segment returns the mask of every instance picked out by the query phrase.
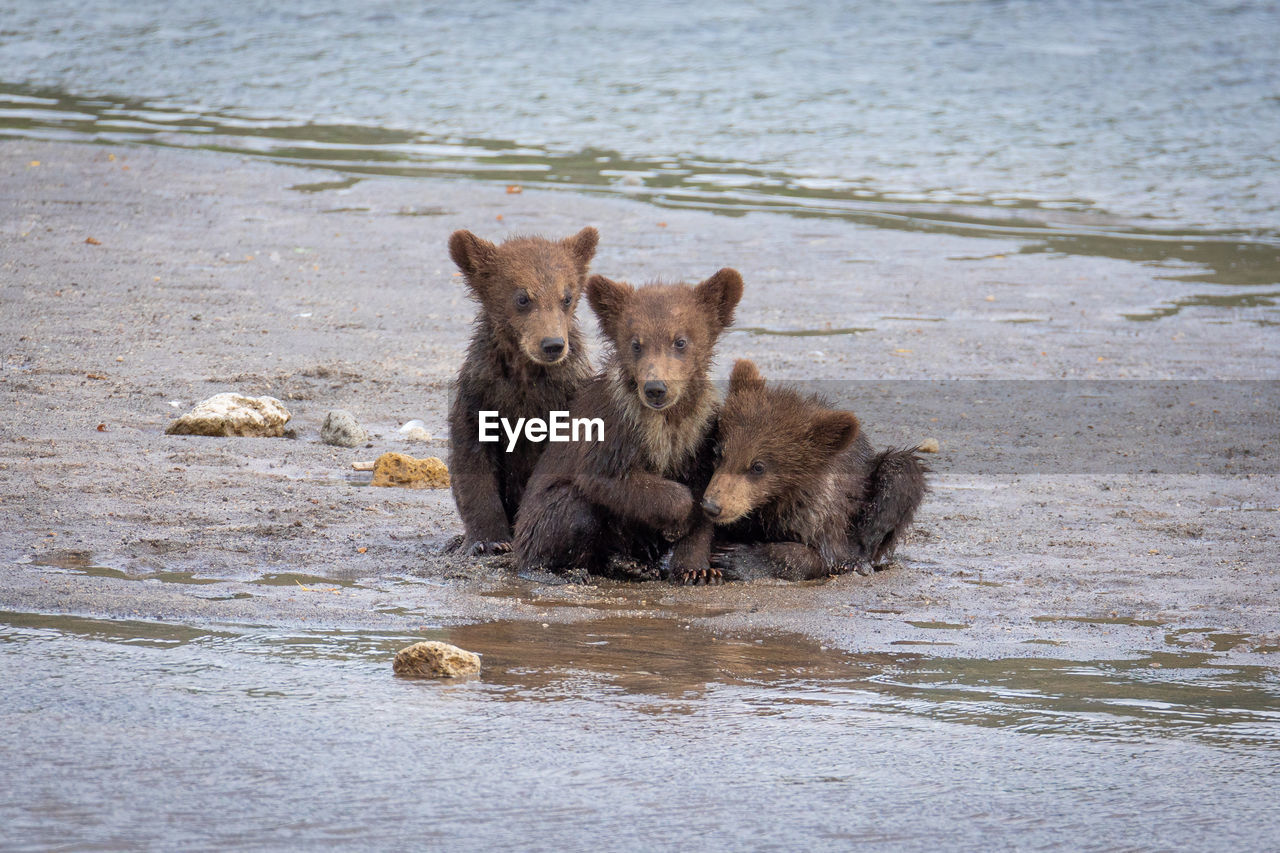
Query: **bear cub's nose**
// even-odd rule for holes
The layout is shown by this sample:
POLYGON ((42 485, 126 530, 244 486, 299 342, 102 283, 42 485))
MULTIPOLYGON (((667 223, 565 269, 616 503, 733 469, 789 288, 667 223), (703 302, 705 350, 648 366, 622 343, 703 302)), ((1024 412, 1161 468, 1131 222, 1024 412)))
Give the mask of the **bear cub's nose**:
POLYGON ((645 382, 644 387, 644 395, 647 402, 651 405, 661 405, 667 396, 667 388, 665 382, 658 380, 650 380, 645 382))
POLYGON ((722 511, 721 505, 708 497, 703 499, 701 506, 705 514, 709 517, 714 519, 720 515, 722 511))
POLYGON ((559 358, 564 351, 565 347, 565 339, 558 337, 546 337, 541 340, 540 346, 543 352, 548 358, 554 360, 559 358))

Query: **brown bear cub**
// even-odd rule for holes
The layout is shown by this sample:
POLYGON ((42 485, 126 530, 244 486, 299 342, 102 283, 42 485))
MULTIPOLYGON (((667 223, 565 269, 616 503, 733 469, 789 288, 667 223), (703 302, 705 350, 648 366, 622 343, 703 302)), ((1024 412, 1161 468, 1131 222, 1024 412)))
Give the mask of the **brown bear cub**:
POLYGON ((509 451, 506 437, 496 442, 480 442, 479 412, 492 411, 515 424, 517 418, 547 418, 550 410, 569 410, 572 399, 591 372, 574 313, 598 242, 598 232, 589 226, 570 238, 556 242, 537 237, 514 237, 497 246, 463 229, 452 233, 448 250, 480 307, 467 354, 461 368, 449 417, 452 491, 465 528, 465 545, 472 554, 509 552, 514 519, 526 485, 545 444, 521 437, 509 451))
POLYGON ((768 387, 753 362, 746 360, 736 361, 718 424, 715 471, 702 500, 703 511, 718 525, 716 563, 728 578, 746 580, 761 577, 801 580, 821 577, 853 568, 865 573, 892 552, 911 521, 925 493, 927 468, 912 450, 889 449, 876 454, 852 412, 832 410, 825 400, 786 388, 768 387))
POLYGON ((515 548, 519 570, 548 569, 580 578, 588 572, 657 577, 663 557, 670 551, 669 576, 677 582, 705 580, 711 571, 709 560, 713 525, 698 508, 702 489, 710 475, 711 434, 719 401, 708 376, 715 343, 732 319, 744 287, 739 272, 725 268, 696 286, 657 284, 637 288, 596 275, 588 283, 588 300, 599 320, 609 351, 604 369, 580 389, 570 416, 602 419, 603 441, 562 443, 549 448, 534 471, 516 521, 515 548))

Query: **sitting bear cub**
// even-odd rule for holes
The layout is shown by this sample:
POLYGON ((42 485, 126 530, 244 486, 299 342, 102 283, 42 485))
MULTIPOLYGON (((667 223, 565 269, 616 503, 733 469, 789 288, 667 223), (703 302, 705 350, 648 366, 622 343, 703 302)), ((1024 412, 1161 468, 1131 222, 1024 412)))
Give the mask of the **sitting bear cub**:
POLYGON ((717 340, 731 321, 743 291, 742 277, 727 267, 696 286, 655 284, 637 288, 596 275, 589 280, 587 294, 608 346, 604 369, 581 388, 571 408, 572 417, 599 418, 604 424, 603 441, 554 444, 543 454, 534 471, 514 526, 517 563, 520 570, 549 569, 581 580, 588 573, 629 573, 633 576, 655 576, 669 550, 668 576, 679 584, 708 578, 713 523, 700 510, 701 488, 710 476, 710 442, 719 400, 707 376, 717 340))
POLYGON ((466 547, 471 554, 500 553, 511 550, 512 527, 528 479, 545 445, 521 439, 514 448, 479 441, 479 419, 481 411, 494 411, 507 418, 546 418, 551 410, 566 410, 591 371, 574 313, 599 239, 596 229, 588 226, 573 236, 557 242, 537 237, 516 237, 496 245, 462 229, 450 236, 449 251, 479 307, 472 338, 460 372, 449 419, 453 495, 464 525, 466 547))

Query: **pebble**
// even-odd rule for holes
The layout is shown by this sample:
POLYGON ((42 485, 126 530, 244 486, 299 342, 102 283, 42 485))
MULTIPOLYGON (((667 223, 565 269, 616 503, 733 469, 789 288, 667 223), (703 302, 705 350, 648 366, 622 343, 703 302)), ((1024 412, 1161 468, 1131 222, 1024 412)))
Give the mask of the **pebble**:
POLYGON ((335 410, 327 413, 326 417, 321 430, 321 439, 326 444, 343 447, 356 447, 368 442, 368 434, 365 429, 351 413, 345 410, 335 410))
POLYGON ((399 428, 399 432, 404 439, 412 441, 421 441, 426 442, 432 439, 431 433, 427 430, 423 421, 415 419, 407 422, 399 428))
POLYGON ((937 438, 927 438, 918 443, 915 450, 925 453, 940 453, 940 444, 937 438))

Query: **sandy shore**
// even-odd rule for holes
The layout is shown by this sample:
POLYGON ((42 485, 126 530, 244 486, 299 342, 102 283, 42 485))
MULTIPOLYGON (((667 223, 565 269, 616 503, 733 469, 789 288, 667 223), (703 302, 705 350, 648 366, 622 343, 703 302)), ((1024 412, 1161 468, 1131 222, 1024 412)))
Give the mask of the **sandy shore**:
MULTIPOLYGON (((781 335, 741 330, 724 338, 718 376, 739 356, 753 356, 770 378, 1056 380, 1275 379, 1280 337, 1266 308, 1200 307, 1145 323, 1124 319, 1213 286, 1169 280, 1170 269, 1109 258, 1026 252, 1019 241, 883 230, 836 221, 760 214, 731 217, 566 192, 509 193, 495 184, 343 176, 212 153, 8 141, 0 145, 0 341, 4 354, 0 434, 0 610, 207 623, 233 622, 403 629, 505 618, 553 623, 623 614, 695 620, 716 631, 792 631, 843 649, 987 657, 1121 658, 1147 651, 1196 649, 1232 660, 1273 665, 1280 659, 1280 467, 1269 421, 1249 428, 1238 447, 1220 433, 1200 465, 1196 435, 1182 432, 1170 453, 1136 440, 1171 464, 1142 470, 1071 464, 1078 447, 1024 471, 1006 471, 1009 445, 1039 445, 1041 438, 976 431, 967 422, 981 412, 942 406, 925 421, 884 399, 859 409, 875 441, 940 440, 932 492, 896 565, 872 578, 846 576, 815 584, 679 589, 662 584, 550 587, 516 579, 502 565, 440 558, 439 545, 460 529, 449 493, 368 488, 350 466, 386 450, 444 456, 446 398, 474 312, 444 250, 449 232, 462 226, 494 238, 513 231, 565 236, 590 223, 603 234, 594 270, 630 280, 700 278, 727 264, 742 270, 748 285, 737 322, 747 330, 858 330, 847 334, 781 335), (199 399, 227 390, 280 397, 292 411, 297 440, 167 437, 166 423, 199 399), (318 441, 326 411, 350 409, 374 432, 372 447, 344 451, 318 441), (439 439, 427 445, 398 440, 397 427, 419 417, 439 439)), ((1046 411, 1060 398, 1060 383, 997 385, 988 424, 1043 394, 1046 411)))

